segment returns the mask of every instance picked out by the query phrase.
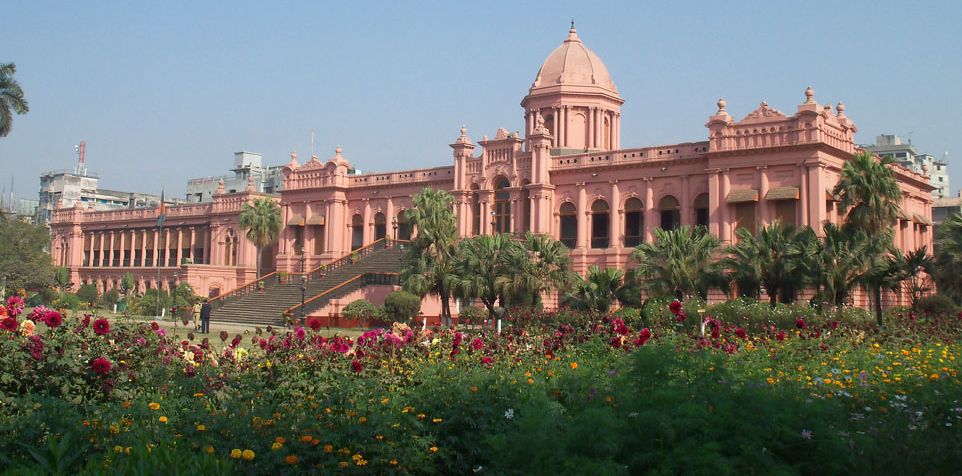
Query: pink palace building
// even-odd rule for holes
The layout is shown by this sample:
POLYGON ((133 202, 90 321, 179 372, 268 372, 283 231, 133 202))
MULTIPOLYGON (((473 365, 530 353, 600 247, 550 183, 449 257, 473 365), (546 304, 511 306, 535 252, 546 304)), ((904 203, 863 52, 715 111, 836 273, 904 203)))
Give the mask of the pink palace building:
MULTIPOLYGON (((840 222, 836 199, 831 193, 844 162, 858 151, 853 138, 857 129, 842 105, 818 104, 810 87, 793 113, 786 114, 764 103, 739 120, 731 115, 723 98, 705 124, 707 134, 699 140, 667 145, 627 148, 621 147, 621 106, 624 101, 602 60, 582 42, 573 26, 564 42, 545 59, 521 104, 524 110, 524 135, 503 128, 475 143, 463 126, 452 144, 453 166, 356 175, 339 147, 325 163, 314 157, 300 165, 292 152, 279 198, 285 224, 276 248, 265 254, 264 268, 297 273, 325 264, 384 237, 409 238, 412 232, 402 212, 412 206, 412 196, 426 187, 450 191, 456 198, 459 235, 468 236, 498 232, 549 234, 569 246, 576 271, 592 266, 625 268, 634 245, 652 240, 652 229, 704 224, 725 242, 732 242, 737 227, 755 230, 774 220, 820 229, 823 222, 840 222)), ((256 251, 237 224, 241 204, 258 197, 250 184, 247 191, 227 194, 221 188, 210 203, 168 207, 163 236, 156 230, 156 210, 94 211, 80 207, 56 209, 52 223, 52 254, 56 265, 70 268, 74 282, 96 283, 101 290, 116 287, 125 271, 135 274, 139 289, 188 282, 202 295, 217 295, 255 279, 256 251)), ((903 251, 932 245, 931 192, 928 177, 894 166, 903 194, 895 241, 903 251)))

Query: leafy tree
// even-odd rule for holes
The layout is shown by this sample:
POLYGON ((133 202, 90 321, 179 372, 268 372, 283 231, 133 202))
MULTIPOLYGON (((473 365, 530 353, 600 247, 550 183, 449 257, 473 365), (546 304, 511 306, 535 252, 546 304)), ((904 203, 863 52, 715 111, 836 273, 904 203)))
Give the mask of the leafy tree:
POLYGON ((0 293, 4 293, 6 288, 15 290, 24 289, 30 291, 36 291, 49 286, 53 283, 54 272, 50 256, 48 252, 50 241, 49 233, 45 227, 25 223, 10 216, 0 214, 0 293))
POLYGON ((709 288, 725 288, 727 284, 716 256, 720 245, 719 239, 708 232, 705 227, 692 228, 683 226, 676 229, 667 231, 659 228, 654 229, 655 241, 638 245, 631 255, 639 264, 637 268, 637 277, 642 280, 642 284, 653 296, 667 296, 685 299, 692 296, 698 296, 706 300, 709 288))
POLYGON ((619 269, 609 268, 601 269, 597 266, 591 266, 584 281, 575 285, 575 289, 564 297, 563 301, 574 309, 591 310, 607 313, 612 302, 616 300, 623 303, 637 303, 638 299, 635 294, 641 290, 625 279, 625 273, 619 269))
POLYGON ((344 316, 350 319, 368 320, 378 318, 380 314, 380 311, 377 306, 364 299, 359 299, 350 303, 344 307, 341 313, 344 316))
POLYGON ((773 308, 786 290, 793 290, 793 283, 797 283, 802 277, 799 272, 805 268, 801 263, 802 250, 797 231, 794 226, 782 224, 776 221, 761 229, 757 237, 744 228, 737 230, 737 244, 726 249, 729 256, 722 260, 722 265, 730 270, 730 278, 738 284, 742 294, 756 297, 763 286, 773 308))
POLYGON ((818 253, 819 267, 823 272, 819 277, 822 300, 833 304, 837 307, 844 305, 851 293, 861 281, 864 274, 872 262, 868 256, 868 239, 863 232, 855 230, 847 230, 832 223, 825 223, 818 253))
POLYGON ((421 297, 403 290, 399 290, 392 292, 386 296, 383 308, 384 316, 394 322, 409 322, 413 319, 418 316, 421 308, 421 297))
POLYGON ((956 213, 944 221, 937 229, 935 246, 936 250, 934 272, 936 282, 940 292, 950 296, 956 304, 962 304, 962 260, 962 215, 956 213))
POLYGON ((82 284, 78 289, 76 295, 81 301, 85 303, 89 306, 93 306, 96 302, 99 296, 99 293, 95 285, 91 284, 82 284))
POLYGON ((193 306, 194 303, 198 301, 198 297, 195 293, 191 285, 187 283, 181 283, 176 286, 173 293, 173 306, 179 308, 187 308, 193 306))
POLYGON ((129 298, 130 292, 134 290, 136 285, 136 280, 133 274, 127 271, 122 277, 120 281, 120 292, 124 295, 125 299, 129 298))
POLYGON ((120 292, 115 288, 111 288, 110 290, 103 294, 103 300, 107 305, 112 306, 118 302, 120 298, 120 292))
POLYGON ((509 269, 508 280, 504 283, 506 294, 520 298, 524 296, 530 297, 530 304, 537 304, 544 293, 552 291, 563 290, 578 279, 572 268, 569 250, 561 241, 555 240, 549 235, 526 232, 520 246, 510 247, 505 257, 505 266, 509 269))
POLYGON ((511 275, 515 270, 508 266, 510 256, 520 254, 516 250, 522 246, 508 234, 498 234, 494 235, 480 235, 461 241, 457 254, 452 279, 453 289, 459 297, 470 299, 479 299, 487 310, 489 319, 496 319, 495 305, 511 281, 511 275))
POLYGON ((170 308, 170 297, 167 291, 163 290, 159 291, 159 306, 158 303, 158 291, 156 288, 152 288, 145 291, 139 302, 138 309, 140 315, 149 316, 155 314, 158 308, 170 308))
POLYGON ((14 63, 0 63, 0 137, 7 137, 12 128, 13 113, 20 115, 26 114, 30 110, 22 90, 17 80, 13 77, 16 71, 16 67, 14 63))
POLYGON ((274 200, 266 197, 254 199, 251 203, 244 203, 239 218, 239 224, 241 228, 246 230, 246 237, 257 247, 257 260, 256 264, 257 276, 261 277, 261 265, 263 251, 277 240, 281 227, 281 219, 280 208, 274 200))
POLYGON ((420 297, 430 293, 440 297, 442 325, 448 327, 451 323, 451 314, 449 301, 451 297, 453 271, 457 246, 457 229, 456 218, 453 212, 454 198, 448 192, 427 188, 413 197, 414 208, 405 212, 409 222, 417 229, 404 259, 401 275, 405 290, 420 297))

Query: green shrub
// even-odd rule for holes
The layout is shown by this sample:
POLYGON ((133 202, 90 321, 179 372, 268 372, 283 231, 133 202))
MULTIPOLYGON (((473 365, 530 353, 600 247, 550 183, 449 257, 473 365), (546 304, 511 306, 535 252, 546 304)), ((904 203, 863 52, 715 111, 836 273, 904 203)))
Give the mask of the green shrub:
POLYGON ((62 292, 50 302, 54 307, 62 309, 79 310, 82 304, 81 299, 74 294, 69 292, 62 292))
POLYGON ((459 312, 459 323, 464 324, 478 324, 484 322, 488 315, 487 310, 479 306, 468 305, 461 308, 459 312))
POLYGON ((615 311, 612 316, 622 319, 630 328, 639 328, 644 327, 641 310, 633 307, 622 307, 615 311))
POLYGON ((103 295, 104 302, 108 305, 112 306, 117 303, 120 299, 120 293, 115 287, 103 295))
POLYGON ((924 297, 919 300, 916 305, 916 309, 925 315, 930 317, 941 318, 948 316, 954 316, 957 311, 957 308, 952 300, 947 296, 943 294, 935 294, 933 295, 924 297))
POLYGON ((370 302, 364 299, 360 299, 350 303, 344 307, 341 313, 344 317, 351 319, 375 319, 379 317, 381 313, 380 309, 370 302))
MULTIPOLYGON (((145 316, 154 316, 158 315, 157 303, 158 301, 158 293, 156 289, 152 288, 147 290, 143 295, 136 310, 137 314, 145 316)), ((160 290, 160 308, 170 308, 170 297, 166 291, 160 290)))
POLYGON ((417 296, 402 290, 398 290, 390 293, 385 299, 383 309, 384 317, 389 320, 396 322, 408 322, 417 317, 421 307, 421 299, 417 296))
POLYGON ((82 284, 76 293, 77 298, 82 302, 92 307, 96 302, 99 296, 96 286, 92 284, 82 284))

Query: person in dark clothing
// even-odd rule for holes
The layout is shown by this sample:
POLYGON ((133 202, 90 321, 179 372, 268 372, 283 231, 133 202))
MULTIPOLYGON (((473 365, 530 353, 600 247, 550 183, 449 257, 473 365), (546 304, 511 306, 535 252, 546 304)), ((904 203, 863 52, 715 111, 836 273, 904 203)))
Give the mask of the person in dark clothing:
POLYGON ((204 334, 209 334, 209 323, 211 312, 211 306, 208 299, 205 299, 203 304, 201 307, 200 312, 201 328, 200 332, 204 334))

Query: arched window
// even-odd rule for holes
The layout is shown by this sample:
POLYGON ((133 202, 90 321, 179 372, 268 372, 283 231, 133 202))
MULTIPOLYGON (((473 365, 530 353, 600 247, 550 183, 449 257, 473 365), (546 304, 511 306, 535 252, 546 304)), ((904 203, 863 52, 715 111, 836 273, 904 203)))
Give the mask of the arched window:
POLYGON ((599 199, 592 204, 591 211, 591 248, 608 248, 610 240, 610 211, 609 206, 605 200, 599 199))
POLYGON ((578 222, 576 206, 570 202, 566 202, 561 207, 559 212, 560 222, 560 240, 564 245, 570 249, 574 249, 577 245, 578 222))
POLYGON ((352 230, 352 243, 351 247, 352 251, 357 249, 363 246, 363 218, 360 214, 355 214, 352 218, 351 226, 352 230))
POLYGON ((629 198, 625 203, 625 216, 624 247, 633 247, 638 246, 642 242, 644 230, 644 226, 643 203, 637 198, 629 198))
POLYGON ((707 193, 704 193, 697 196, 694 201, 693 205, 695 216, 695 224, 698 226, 703 226, 707 227, 709 223, 709 197, 707 193))
POLYGON ((661 228, 665 230, 674 230, 680 226, 680 220, 679 203, 677 199, 671 195, 667 195, 659 201, 660 221, 661 228))
POLYGON ((411 231, 408 219, 405 211, 402 210, 397 216, 397 239, 402 240, 411 240, 411 231))
POLYGON ((375 232, 374 241, 386 238, 386 222, 385 215, 381 212, 376 213, 374 218, 375 232))
POLYGON ((510 200, 510 194, 506 189, 511 186, 507 179, 502 177, 495 181, 494 228, 494 233, 511 233, 511 228, 510 223, 511 219, 510 200))

